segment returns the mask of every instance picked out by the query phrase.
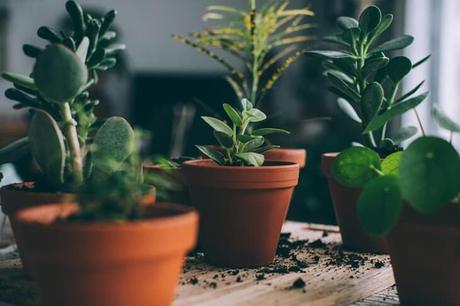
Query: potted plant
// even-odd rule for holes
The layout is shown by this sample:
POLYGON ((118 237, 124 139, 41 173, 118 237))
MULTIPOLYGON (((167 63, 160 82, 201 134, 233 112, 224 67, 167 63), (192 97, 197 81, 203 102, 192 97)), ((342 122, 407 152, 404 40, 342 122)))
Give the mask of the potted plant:
MULTIPOLYGON (((406 48, 415 39, 407 34, 381 43, 381 35, 390 28, 393 20, 393 14, 383 15, 378 7, 370 6, 363 11, 358 20, 348 17, 339 17, 336 22, 341 31, 337 34, 323 38, 327 42, 333 44, 338 47, 333 50, 310 51, 306 54, 319 57, 324 61, 325 75, 331 84, 330 91, 339 96, 337 101, 338 105, 351 119, 360 124, 364 141, 363 145, 355 142, 355 146, 366 146, 378 152, 379 156, 383 158, 394 152, 401 150, 400 143, 414 136, 417 132, 417 127, 404 127, 390 137, 388 131, 388 124, 394 119, 412 109, 419 118, 415 109, 427 96, 427 92, 416 95, 423 83, 423 81, 414 88, 405 93, 398 94, 401 82, 408 73, 428 59, 428 56, 414 64, 409 58, 402 56, 389 57, 389 52, 406 48)), ((356 213, 356 200, 360 193, 359 184, 350 181, 346 185, 338 179, 334 169, 341 166, 341 162, 335 160, 338 153, 327 153, 322 156, 322 169, 328 180, 337 220, 339 224, 344 245, 355 250, 376 252, 381 253, 387 250, 384 241, 380 239, 369 238, 358 225, 356 213)))
POLYGON ((14 87, 6 90, 6 97, 16 102, 14 109, 30 108, 32 116, 27 137, 19 140, 0 150, 0 159, 1 163, 15 161, 30 152, 43 175, 37 181, 10 185, 2 188, 0 192, 2 210, 10 216, 19 250, 24 261, 24 255, 21 249, 21 236, 16 227, 13 213, 20 208, 45 203, 57 203, 72 195, 86 179, 106 171, 105 166, 100 162, 111 156, 121 164, 131 154, 129 145, 133 137, 133 130, 125 119, 117 117, 110 118, 103 122, 97 122, 93 110, 99 101, 90 99, 88 89, 98 81, 98 72, 107 70, 116 64, 115 54, 125 46, 112 44, 116 36, 116 32, 108 31, 116 15, 116 11, 111 11, 101 18, 96 18, 87 13, 74 1, 67 1, 66 8, 73 21, 74 31, 69 34, 57 32, 47 27, 42 27, 37 31, 38 36, 50 43, 44 49, 26 44, 23 48, 26 55, 35 59, 34 67, 30 77, 8 72, 1 74, 5 79, 11 81, 14 87), (93 152, 95 146, 103 149, 93 152))
MULTIPOLYGON (((32 274, 38 284, 42 304, 49 306, 76 305, 80 306, 171 305, 185 256, 195 245, 198 228, 198 215, 194 209, 176 204, 158 203, 154 205, 144 206, 145 199, 151 197, 152 189, 143 184, 139 171, 143 168, 135 147, 129 158, 120 165, 118 159, 111 157, 104 159, 105 169, 113 170, 86 180, 77 193, 75 202, 64 204, 60 203, 26 208, 15 212, 15 218, 22 231, 24 246, 28 255, 32 274)), ((93 152, 106 149, 101 146, 93 152)))
MULTIPOLYGON (((250 0, 248 12, 235 7, 217 5, 209 6, 203 19, 223 21, 221 25, 208 28, 198 32, 191 33, 188 38, 177 35, 172 35, 176 40, 191 47, 213 59, 226 68, 230 73, 225 77, 238 99, 248 98, 258 109, 263 108, 264 98, 284 73, 304 52, 299 45, 312 39, 310 35, 305 35, 305 31, 311 29, 313 25, 304 21, 306 17, 313 16, 313 12, 308 8, 294 9, 288 9, 289 1, 269 1, 258 8, 255 0, 250 0), (228 55, 228 59, 220 56, 213 48, 228 55), (237 60, 241 65, 232 63, 233 58, 237 60), (244 66, 244 70, 239 68, 244 66)), ((303 168, 306 160, 306 151, 302 149, 274 148, 263 153, 268 160, 292 161, 299 163, 303 168)))
POLYGON ((266 115, 243 98, 241 112, 227 104, 222 105, 232 124, 231 127, 217 118, 203 117, 203 120, 213 128, 216 139, 225 149, 224 153, 205 146, 196 147, 210 159, 186 161, 183 165, 183 170, 190 189, 191 202, 198 210, 201 216, 200 233, 200 241, 207 261, 213 264, 231 267, 252 267, 270 264, 274 259, 282 226, 286 216, 293 189, 298 184, 299 165, 292 162, 264 161, 263 152, 272 148, 272 145, 266 145, 264 136, 273 133, 288 133, 284 130, 269 128, 256 129, 250 134, 246 131, 251 123, 260 122, 266 119, 266 115))
MULTIPOLYGON (((346 150, 336 158, 346 160, 349 166, 353 163, 356 171, 351 171, 350 167, 340 167, 338 173, 343 181, 353 181, 360 184, 363 190, 358 200, 357 213, 361 225, 368 234, 375 237, 387 235, 389 249, 399 295, 402 305, 459 305, 460 295, 456 286, 460 271, 456 264, 459 255, 457 245, 460 238, 460 215, 459 205, 460 185, 458 179, 460 168, 460 156, 451 143, 433 136, 424 136, 411 143, 405 151, 394 153, 380 162, 380 156, 373 150, 366 148, 354 148, 346 150), (429 283, 427 279, 437 280, 429 283)), ((460 126, 436 109, 434 113, 436 121, 452 132, 460 132, 460 126)))

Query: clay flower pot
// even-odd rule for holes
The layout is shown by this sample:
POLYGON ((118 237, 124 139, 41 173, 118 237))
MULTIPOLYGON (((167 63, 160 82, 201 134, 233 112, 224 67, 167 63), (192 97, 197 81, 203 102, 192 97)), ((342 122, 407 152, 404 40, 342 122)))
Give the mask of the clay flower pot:
POLYGON ((123 223, 94 223, 62 222, 58 220, 73 213, 78 209, 76 205, 68 204, 53 204, 20 210, 16 214, 17 222, 21 226, 24 236, 24 245, 29 255, 33 276, 37 282, 41 294, 42 304, 48 306, 129 306, 171 305, 185 255, 195 245, 198 226, 198 214, 192 208, 171 204, 157 204, 148 207, 148 216, 145 220, 123 223))
POLYGON ((298 164, 278 162, 267 162, 263 167, 241 167, 221 166, 210 160, 196 160, 185 162, 182 167, 190 189, 192 204, 199 210, 201 218, 200 231, 200 241, 204 251, 206 260, 210 263, 221 266, 234 267, 254 267, 270 264, 274 259, 282 226, 286 216, 293 191, 298 182, 299 170, 298 164))
POLYGON ((300 168, 304 168, 306 164, 307 155, 307 151, 304 149, 298 149, 280 148, 276 148, 265 152, 264 155, 266 160, 278 161, 287 162, 291 162, 299 164, 300 168))
POLYGON ((384 254, 388 253, 387 241, 383 238, 378 238, 370 237, 360 226, 357 214, 357 203, 361 190, 359 189, 346 187, 338 183, 333 177, 331 173, 331 167, 334 159, 340 153, 326 153, 322 155, 321 166, 323 174, 327 177, 332 200, 337 221, 339 226, 343 244, 348 249, 357 251, 384 254))
POLYGON ((460 292, 458 288, 460 281, 460 228, 460 222, 458 206, 452 206, 435 215, 421 215, 406 207, 402 217, 398 224, 388 236, 388 241, 392 264, 401 305, 422 306, 422 305, 447 306, 460 305, 460 292))

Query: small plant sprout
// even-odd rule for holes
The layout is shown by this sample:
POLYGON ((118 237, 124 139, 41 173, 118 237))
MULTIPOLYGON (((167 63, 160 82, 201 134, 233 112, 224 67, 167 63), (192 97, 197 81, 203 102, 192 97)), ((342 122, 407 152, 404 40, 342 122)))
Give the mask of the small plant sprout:
POLYGON ((235 166, 253 166, 257 167, 264 165, 264 156, 262 153, 270 149, 280 147, 275 145, 267 145, 264 136, 275 133, 282 133, 289 134, 289 132, 281 129, 269 128, 254 129, 250 132, 248 128, 250 124, 262 122, 268 117, 260 110, 254 107, 252 103, 246 99, 241 100, 242 111, 240 112, 228 104, 223 104, 224 110, 231 122, 231 127, 226 123, 219 119, 211 117, 202 117, 203 120, 214 129, 214 135, 219 144, 222 146, 223 152, 204 146, 196 146, 202 153, 213 160, 220 165, 235 166))
POLYGON ((414 40, 413 36, 405 35, 384 42, 380 42, 381 35, 388 30, 393 21, 393 14, 383 15, 379 8, 375 6, 370 6, 363 11, 358 20, 348 17, 338 17, 337 26, 341 29, 338 34, 325 37, 324 41, 338 47, 333 50, 308 51, 307 54, 319 57, 324 60, 324 73, 331 85, 329 89, 339 97, 337 101, 339 108, 345 112, 350 118, 362 126, 362 133, 365 137, 366 146, 376 150, 380 155, 384 156, 398 150, 401 142, 414 136, 417 132, 417 127, 405 127, 389 138, 387 126, 391 120, 415 108, 427 97, 428 93, 416 94, 425 82, 423 81, 414 88, 404 93, 399 94, 401 81, 415 68, 425 62, 430 57, 428 56, 415 63, 405 56, 388 56, 391 51, 403 49, 411 45, 414 40))
POLYGON ((304 33, 314 26, 304 21, 308 17, 313 16, 313 12, 309 8, 289 9, 289 1, 268 1, 259 7, 256 4, 256 0, 249 0, 249 11, 241 10, 235 7, 217 5, 209 6, 203 20, 215 20, 222 25, 210 27, 198 32, 191 33, 188 38, 177 35, 172 36, 177 40, 192 47, 198 51, 205 54, 219 63, 227 69, 229 73, 226 79, 240 100, 244 97, 249 97, 256 107, 261 108, 260 104, 266 95, 292 63, 305 52, 300 45, 313 39, 304 33), (229 58, 220 56, 219 52, 226 54, 229 58), (242 64, 235 64, 233 60, 242 64), (219 51, 214 53, 213 49, 219 51), (239 67, 244 66, 244 70, 239 67))

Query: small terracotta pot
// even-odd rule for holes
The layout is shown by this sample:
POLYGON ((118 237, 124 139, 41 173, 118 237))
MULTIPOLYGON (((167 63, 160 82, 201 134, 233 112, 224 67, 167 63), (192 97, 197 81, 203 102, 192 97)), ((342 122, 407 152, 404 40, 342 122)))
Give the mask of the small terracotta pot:
POLYGON ((452 205, 438 214, 425 216, 416 213, 407 206, 400 221, 388 237, 388 241, 392 264, 401 305, 422 306, 428 305, 433 306, 455 306, 460 305, 460 291, 458 287, 460 280, 460 217, 458 206, 452 205))
POLYGON ((160 166, 155 164, 149 163, 143 164, 144 173, 150 173, 173 180, 177 185, 178 189, 173 192, 169 194, 168 200, 177 203, 188 205, 190 204, 189 198, 188 191, 184 175, 182 170, 180 167, 171 169, 164 169, 160 166))
POLYGON ((333 177, 331 173, 332 162, 339 153, 326 153, 322 155, 321 166, 323 174, 327 177, 332 200, 337 221, 340 229, 343 245, 347 248, 354 251, 367 252, 382 254, 388 254, 388 248, 385 238, 376 238, 368 236, 359 223, 357 212, 357 201, 361 192, 361 189, 351 188, 339 184, 333 177))
POLYGON ((196 160, 185 162, 182 167, 190 188, 192 204, 199 210, 201 218, 200 231, 200 241, 204 251, 206 260, 210 263, 221 266, 234 267, 252 267, 270 264, 274 259, 279 239, 281 228, 285 219, 293 190, 298 183, 299 169, 298 164, 281 162, 267 162, 263 167, 242 167, 220 166, 210 160, 196 160))
POLYGON ((276 148, 265 152, 264 155, 266 160, 278 161, 287 162, 291 162, 299 164, 300 168, 304 168, 306 164, 307 155, 307 151, 304 149, 277 148, 276 148))
POLYGON ((172 303, 179 276, 185 255, 195 245, 198 226, 198 214, 192 208, 171 204, 158 204, 148 207, 148 217, 144 220, 125 223, 95 223, 59 222, 58 220, 73 213, 78 209, 75 204, 55 204, 24 209, 16 213, 17 222, 21 226, 25 241, 24 245, 30 257, 33 276, 37 282, 41 295, 42 305, 51 306, 119 306, 134 305, 139 306, 168 305, 172 303))

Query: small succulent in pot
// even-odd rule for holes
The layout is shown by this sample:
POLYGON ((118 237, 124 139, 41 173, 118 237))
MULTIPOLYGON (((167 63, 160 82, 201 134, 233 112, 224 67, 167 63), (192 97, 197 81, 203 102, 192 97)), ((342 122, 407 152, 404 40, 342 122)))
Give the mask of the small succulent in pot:
POLYGON ((363 11, 358 20, 350 17, 342 16, 337 19, 337 25, 340 30, 339 34, 323 37, 324 41, 338 47, 330 50, 322 50, 308 51, 307 54, 321 58, 324 64, 324 74, 331 84, 330 91, 338 96, 337 104, 351 119, 361 125, 365 145, 379 152, 382 157, 399 150, 401 142, 414 136, 417 132, 417 127, 403 127, 391 137, 388 134, 388 125, 393 119, 413 109, 418 117, 415 108, 427 98, 428 92, 416 95, 424 83, 420 82, 416 87, 404 93, 398 94, 402 80, 414 69, 426 61, 429 56, 415 62, 404 56, 389 56, 390 52, 403 49, 411 45, 415 39, 409 35, 403 35, 384 42, 380 38, 390 27, 393 22, 393 14, 383 15, 380 9, 375 6, 369 6, 363 11))

